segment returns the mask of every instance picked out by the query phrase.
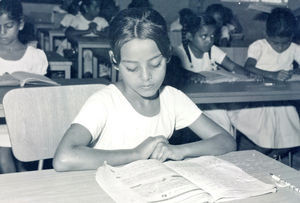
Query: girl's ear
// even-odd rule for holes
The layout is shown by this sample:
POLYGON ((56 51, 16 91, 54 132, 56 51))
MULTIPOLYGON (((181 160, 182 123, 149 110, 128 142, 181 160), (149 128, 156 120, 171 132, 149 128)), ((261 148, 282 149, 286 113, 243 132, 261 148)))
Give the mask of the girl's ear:
POLYGON ((24 26, 24 19, 22 18, 19 23, 19 30, 23 30, 24 26))
POLYGON ((119 70, 117 62, 112 51, 113 50, 109 50, 109 52, 110 60, 114 69, 119 70))
POLYGON ((186 34, 185 38, 189 41, 192 41, 193 36, 192 35, 190 32, 186 32, 185 36, 186 34))

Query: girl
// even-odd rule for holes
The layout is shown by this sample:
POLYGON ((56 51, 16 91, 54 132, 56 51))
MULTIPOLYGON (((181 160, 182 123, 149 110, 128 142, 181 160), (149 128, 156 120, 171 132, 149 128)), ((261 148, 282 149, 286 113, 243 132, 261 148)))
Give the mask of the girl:
POLYGON ((234 150, 236 146, 234 139, 224 130, 204 115, 190 99, 180 91, 169 86, 161 87, 166 71, 166 63, 170 57, 171 48, 164 19, 157 11, 149 8, 139 9, 133 8, 123 10, 114 18, 110 26, 111 48, 110 55, 114 66, 119 72, 123 79, 115 84, 110 85, 90 97, 83 107, 62 139, 57 149, 53 162, 54 168, 58 171, 83 170, 96 169, 106 161, 112 165, 119 165, 128 163, 136 160, 153 158, 162 161, 170 159, 175 160, 180 160, 185 158, 210 154, 222 154, 234 150), (203 140, 185 145, 171 145, 167 142, 174 130, 186 127, 187 125, 203 140))
MULTIPOLYGON (((1 0, 0 3, 0 75, 3 75, 5 73, 11 73, 17 71, 25 71, 44 75, 47 71, 48 64, 47 59, 45 54, 42 50, 23 44, 19 41, 18 36, 19 32, 23 29, 24 24, 22 8, 21 2, 18 0, 1 0)), ((13 158, 7 131, 0 135, 0 140, 2 140, 0 144, 0 173, 16 172, 16 169, 13 158)))
MULTIPOLYGON (((250 45, 248 51, 248 58, 245 66, 248 70, 265 78, 275 81, 286 81, 293 75, 293 61, 300 63, 300 46, 292 42, 296 26, 296 20, 290 9, 280 8, 274 8, 268 18, 266 24, 266 38, 258 40, 250 45)), ((295 107, 286 102, 276 102, 263 105, 257 104, 249 104, 249 108, 240 110, 233 112, 236 127, 251 140, 260 147, 269 148, 288 148, 296 146, 300 146, 300 126, 299 117, 295 107)))
MULTIPOLYGON (((191 16, 185 25, 182 30, 182 44, 174 48, 174 53, 180 58, 182 67, 187 71, 180 75, 185 78, 189 81, 191 80, 195 82, 201 82, 205 81, 205 77, 201 75, 201 71, 212 71, 217 70, 217 68, 221 67, 228 71, 241 74, 248 75, 248 72, 241 67, 230 60, 223 51, 214 45, 214 40, 216 29, 216 23, 214 19, 210 16, 206 15, 202 15, 198 17, 191 16)), ((229 132, 233 135, 233 130, 231 120, 228 114, 227 110, 228 106, 222 105, 209 104, 205 106, 206 111, 205 112, 208 116, 220 125, 229 132)), ((181 67, 177 68, 180 69, 181 67)))
POLYGON ((234 33, 241 33, 242 31, 242 27, 237 18, 233 15, 232 10, 220 4, 213 4, 209 6, 208 6, 205 12, 214 18, 217 24, 217 36, 215 39, 215 44, 222 47, 226 47, 230 46, 231 40, 231 35, 234 33))
MULTIPOLYGON (((75 47, 76 39, 82 36, 96 36, 104 34, 104 28, 108 27, 108 23, 103 17, 98 17, 100 10, 100 2, 97 0, 82 0, 78 2, 80 11, 71 21, 68 27, 65 32, 67 38, 71 43, 73 48, 75 47)), ((83 54, 85 59, 84 60, 84 67, 85 77, 92 77, 92 50, 85 50, 83 54)), ((108 54, 100 52, 99 54, 104 56, 104 58, 108 58, 108 54)), ((74 55, 74 48, 73 53, 74 55)))

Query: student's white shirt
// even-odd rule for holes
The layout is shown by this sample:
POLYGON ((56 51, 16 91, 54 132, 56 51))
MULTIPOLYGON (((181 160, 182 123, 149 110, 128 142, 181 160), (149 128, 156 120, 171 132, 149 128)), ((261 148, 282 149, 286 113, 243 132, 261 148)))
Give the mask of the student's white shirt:
POLYGON ((256 59, 257 62, 256 67, 263 70, 270 71, 290 70, 294 67, 292 66, 294 59, 299 65, 300 63, 300 46, 292 42, 288 49, 281 53, 276 52, 267 41, 266 39, 260 39, 251 44, 248 49, 248 58, 251 58, 256 59))
POLYGON ((72 22, 75 17, 74 15, 70 14, 66 14, 63 18, 60 23, 61 26, 65 27, 69 27, 70 26, 72 22))
POLYGON ((202 113, 200 109, 184 94, 181 91, 169 86, 164 87, 160 92, 160 113, 151 117, 144 116, 137 112, 115 85, 111 84, 91 96, 84 105, 79 113, 73 122, 81 125, 88 129, 92 136, 95 143, 94 148, 101 149, 107 149, 111 150, 116 149, 130 149, 135 147, 149 137, 162 135, 169 139, 174 131, 191 125, 202 113))
POLYGON ((27 48, 23 56, 18 60, 6 60, 0 57, 0 74, 16 72, 17 71, 24 71, 38 74, 45 75, 47 72, 48 63, 47 58, 44 52, 40 49, 35 48, 31 46, 27 46, 27 48))
POLYGON ((109 25, 107 21, 103 18, 101 17, 97 17, 95 18, 91 21, 87 20, 81 13, 78 13, 71 21, 69 26, 75 28, 73 29, 82 30, 87 30, 89 27, 89 25, 92 21, 93 22, 97 24, 97 30, 100 31, 107 27, 109 25))
POLYGON ((190 62, 182 44, 175 48, 175 50, 180 58, 183 66, 185 69, 196 73, 200 73, 202 71, 209 71, 216 70, 217 68, 216 62, 220 64, 222 64, 223 61, 226 56, 226 53, 219 48, 213 45, 211 48, 211 55, 210 57, 208 52, 205 52, 202 57, 203 58, 196 58, 190 48, 189 47, 189 51, 191 56, 191 62, 190 62))

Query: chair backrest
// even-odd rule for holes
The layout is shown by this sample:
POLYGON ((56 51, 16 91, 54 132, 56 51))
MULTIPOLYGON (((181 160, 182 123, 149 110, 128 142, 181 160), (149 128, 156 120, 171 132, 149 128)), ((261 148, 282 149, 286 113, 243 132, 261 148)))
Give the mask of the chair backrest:
POLYGON ((59 143, 64 134, 88 97, 98 90, 99 90, 107 85, 102 84, 96 84, 92 85, 80 85, 66 86, 44 87, 24 88, 14 89, 10 91, 4 96, 3 103, 5 115, 13 151, 16 158, 22 161, 33 161, 53 158, 54 154, 59 143))

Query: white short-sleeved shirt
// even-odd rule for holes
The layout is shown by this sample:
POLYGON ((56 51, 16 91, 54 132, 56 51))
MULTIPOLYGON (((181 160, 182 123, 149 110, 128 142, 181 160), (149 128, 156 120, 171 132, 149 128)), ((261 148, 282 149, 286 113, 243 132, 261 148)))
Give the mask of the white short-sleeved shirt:
POLYGON ((175 48, 175 50, 180 58, 183 66, 186 69, 193 72, 198 73, 202 71, 210 71, 215 70, 217 69, 217 65, 216 63, 222 64, 223 61, 226 56, 226 53, 219 48, 213 45, 211 48, 210 57, 208 52, 204 53, 202 58, 196 58, 190 48, 189 47, 189 51, 191 56, 191 62, 190 62, 182 44, 175 48))
POLYGON ((160 91, 160 113, 152 117, 143 116, 136 111, 115 85, 111 84, 91 96, 84 105, 79 113, 73 122, 81 125, 88 129, 96 143, 93 148, 102 149, 130 149, 135 147, 149 137, 161 135, 170 138, 174 130, 186 127, 192 124, 202 113, 200 109, 184 94, 181 91, 169 86, 164 87, 160 91))
POLYGON ((66 14, 63 18, 60 23, 61 26, 65 27, 69 27, 70 26, 72 22, 75 17, 74 15, 70 14, 66 14))
POLYGON ((263 70, 270 71, 290 70, 293 68, 292 64, 294 60, 299 64, 300 64, 300 46, 292 42, 288 49, 281 53, 276 52, 267 41, 266 39, 260 39, 251 44, 248 49, 248 58, 251 58, 256 59, 257 62, 256 67, 263 70))
POLYGON ((69 25, 69 26, 75 28, 73 29, 82 30, 87 30, 89 28, 89 24, 92 22, 96 23, 97 25, 97 30, 100 31, 107 27, 109 25, 107 21, 103 18, 101 17, 97 17, 95 18, 91 21, 87 20, 81 13, 79 13, 73 18, 72 19, 69 25))
POLYGON ((24 71, 38 74, 45 75, 47 72, 48 63, 47 58, 44 52, 40 49, 35 48, 31 46, 28 46, 23 56, 18 60, 6 60, 0 57, 0 74, 16 72, 17 71, 24 71))

